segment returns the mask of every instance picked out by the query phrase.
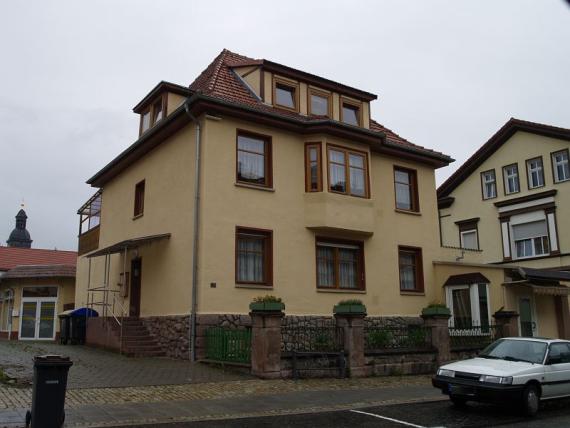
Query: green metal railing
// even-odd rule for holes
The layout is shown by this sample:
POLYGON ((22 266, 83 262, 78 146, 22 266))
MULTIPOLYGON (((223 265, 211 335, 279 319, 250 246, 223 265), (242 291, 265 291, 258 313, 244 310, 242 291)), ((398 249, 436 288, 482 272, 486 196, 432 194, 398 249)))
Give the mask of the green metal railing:
POLYGON ((214 361, 240 363, 249 364, 251 360, 251 329, 230 329, 219 327, 213 327, 206 330, 206 358, 214 361))

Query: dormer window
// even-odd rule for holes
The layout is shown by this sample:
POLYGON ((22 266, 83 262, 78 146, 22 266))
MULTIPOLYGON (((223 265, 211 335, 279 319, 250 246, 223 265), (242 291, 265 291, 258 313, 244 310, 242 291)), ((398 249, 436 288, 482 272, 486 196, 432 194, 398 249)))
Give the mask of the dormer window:
POLYGON ((153 125, 160 121, 163 117, 163 112, 162 103, 163 105, 162 99, 159 99, 153 106, 153 119, 152 121, 153 125))
POLYGON ((359 103, 351 101, 345 99, 341 99, 341 121, 347 124, 356 126, 360 126, 361 118, 361 107, 359 103))
POLYGON ((141 112, 140 135, 141 135, 157 124, 159 122, 166 116, 166 94, 164 93, 157 98, 151 105, 141 112))
POLYGON ((298 85, 294 83, 285 80, 275 79, 274 84, 274 102, 276 106, 294 111, 298 111, 298 85))
POLYGON ((148 111, 142 114, 141 117, 141 134, 143 133, 150 128, 150 118, 151 114, 149 109, 148 111))
POLYGON ((330 99, 332 95, 310 88, 309 91, 309 114, 319 116, 331 117, 330 109, 331 105, 330 99))

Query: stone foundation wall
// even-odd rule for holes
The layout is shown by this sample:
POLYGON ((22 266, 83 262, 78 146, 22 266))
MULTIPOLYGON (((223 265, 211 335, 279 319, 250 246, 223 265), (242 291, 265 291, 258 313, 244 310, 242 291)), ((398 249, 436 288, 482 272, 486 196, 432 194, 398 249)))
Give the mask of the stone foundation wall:
POLYGON ((377 376, 402 375, 433 374, 437 369, 437 352, 429 351, 407 351, 403 353, 394 352, 376 353, 371 352, 366 354, 366 365, 371 375, 377 376))
POLYGON ((166 353, 166 356, 173 358, 189 359, 189 315, 181 315, 179 316, 165 316, 145 317, 140 319, 146 327, 151 335, 156 339, 158 343, 166 353))

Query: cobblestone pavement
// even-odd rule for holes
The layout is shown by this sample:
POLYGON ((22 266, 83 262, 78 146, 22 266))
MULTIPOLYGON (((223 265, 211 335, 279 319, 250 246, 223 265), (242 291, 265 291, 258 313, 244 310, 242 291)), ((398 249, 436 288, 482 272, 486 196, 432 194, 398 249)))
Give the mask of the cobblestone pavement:
MULTIPOLYGON (((411 402, 439 398, 439 394, 431 387, 428 376, 354 379, 328 379, 293 381, 289 380, 246 380, 225 382, 163 386, 111 388, 77 389, 68 391, 66 401, 67 427, 80 427, 110 426, 123 424, 184 421, 309 412, 407 401, 411 402)), ((1 386, 0 394, 0 426, 17 427, 31 404, 31 389, 1 386)))
POLYGON ((223 370, 219 368, 187 361, 164 358, 128 358, 112 352, 83 346, 60 345, 55 343, 11 341, 0 341, 0 367, 8 376, 16 379, 19 384, 31 384, 34 355, 59 354, 67 356, 74 362, 69 372, 68 389, 142 386, 151 385, 171 385, 193 383, 228 381, 250 379, 250 376, 230 368, 223 370))

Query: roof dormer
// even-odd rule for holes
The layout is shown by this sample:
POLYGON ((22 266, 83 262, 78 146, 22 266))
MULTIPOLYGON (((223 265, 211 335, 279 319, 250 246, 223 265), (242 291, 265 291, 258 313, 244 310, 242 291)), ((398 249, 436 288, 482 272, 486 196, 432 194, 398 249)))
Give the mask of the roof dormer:
POLYGON ((140 136, 159 123, 179 107, 182 105, 185 100, 191 93, 190 88, 163 81, 162 81, 151 90, 133 109, 134 112, 140 115, 139 136, 140 136))

